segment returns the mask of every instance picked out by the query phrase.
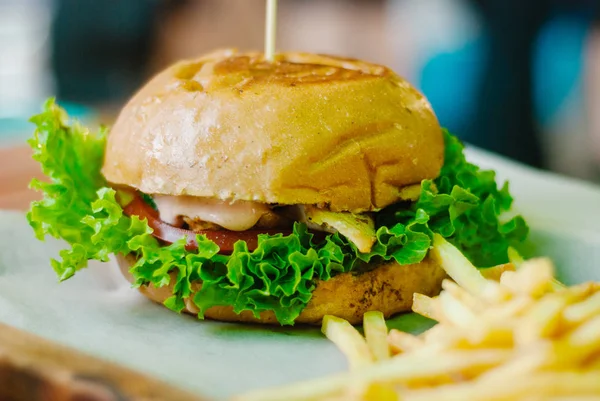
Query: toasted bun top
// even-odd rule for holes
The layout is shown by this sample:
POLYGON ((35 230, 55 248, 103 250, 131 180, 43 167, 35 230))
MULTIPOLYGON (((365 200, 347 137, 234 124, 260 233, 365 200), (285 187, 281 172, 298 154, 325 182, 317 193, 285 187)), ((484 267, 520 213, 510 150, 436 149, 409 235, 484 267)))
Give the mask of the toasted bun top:
POLYGON ((333 210, 365 211, 379 209, 399 200, 399 188, 438 176, 443 161, 444 145, 441 129, 429 103, 414 87, 387 68, 359 61, 311 54, 287 53, 278 55, 275 63, 265 63, 262 53, 240 53, 228 50, 176 64, 156 76, 132 98, 122 111, 109 135, 103 172, 109 182, 131 186, 150 194, 183 195, 256 201, 281 204, 327 204, 333 210))

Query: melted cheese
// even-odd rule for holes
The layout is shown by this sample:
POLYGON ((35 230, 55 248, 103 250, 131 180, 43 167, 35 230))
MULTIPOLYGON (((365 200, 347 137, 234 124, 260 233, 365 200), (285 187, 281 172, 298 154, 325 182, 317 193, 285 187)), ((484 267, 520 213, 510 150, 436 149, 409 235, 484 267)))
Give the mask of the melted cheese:
POLYGON ((179 221, 181 216, 186 216, 193 219, 199 219, 203 221, 213 223, 232 231, 244 231, 253 227, 263 215, 269 212, 269 208, 264 204, 247 201, 225 201, 216 199, 185 196, 167 196, 157 195, 153 197, 162 220, 173 225, 179 221))

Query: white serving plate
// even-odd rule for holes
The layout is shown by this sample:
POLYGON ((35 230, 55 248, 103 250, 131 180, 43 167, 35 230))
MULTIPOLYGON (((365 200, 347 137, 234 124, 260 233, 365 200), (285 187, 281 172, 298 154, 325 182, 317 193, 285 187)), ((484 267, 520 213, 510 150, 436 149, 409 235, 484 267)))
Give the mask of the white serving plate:
MULTIPOLYGON (((59 285, 48 261, 62 248, 59 241, 38 243, 22 214, 0 211, 0 321, 152 375, 201 395, 221 399, 250 390, 312 378, 346 369, 344 358, 330 342, 321 336, 318 328, 283 328, 226 324, 207 321, 199 322, 192 317, 178 315, 150 302, 129 287, 114 264, 94 264, 71 280, 59 285)), ((531 169, 475 149, 468 149, 469 159, 484 167, 496 169, 501 180, 510 179, 516 210, 524 215, 532 228, 529 247, 534 254, 551 256, 558 265, 560 278, 569 283, 600 279, 600 188, 595 186, 531 169)), ((411 331, 419 331, 427 327, 428 322, 413 315, 403 315, 392 320, 389 325, 411 331)))

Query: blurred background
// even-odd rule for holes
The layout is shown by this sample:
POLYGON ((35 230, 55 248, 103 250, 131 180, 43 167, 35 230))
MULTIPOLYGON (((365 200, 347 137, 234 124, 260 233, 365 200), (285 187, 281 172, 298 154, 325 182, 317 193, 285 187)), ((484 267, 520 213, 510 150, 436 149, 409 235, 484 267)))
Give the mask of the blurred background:
MULTIPOLYGON (((600 183, 600 0, 280 0, 278 48, 352 56, 388 65, 415 85, 429 98, 442 124, 467 142, 528 164, 600 183)), ((19 146, 32 132, 26 118, 37 112, 46 96, 55 96, 74 115, 90 123, 100 121, 110 125, 123 102, 154 73, 177 59, 196 56, 216 48, 263 49, 264 0, 0 0, 0 147, 19 146)))

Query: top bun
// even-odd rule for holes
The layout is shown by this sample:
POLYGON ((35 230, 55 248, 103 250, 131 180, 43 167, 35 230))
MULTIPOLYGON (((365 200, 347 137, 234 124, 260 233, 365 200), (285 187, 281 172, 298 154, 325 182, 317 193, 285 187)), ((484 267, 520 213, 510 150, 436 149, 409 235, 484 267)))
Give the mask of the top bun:
POLYGON ((429 103, 414 87, 387 68, 356 60, 301 53, 278 54, 274 63, 266 62, 262 53, 244 53, 228 50, 175 64, 156 76, 132 98, 122 111, 109 134, 103 171, 108 182, 132 186, 148 194, 186 195, 236 200, 250 200, 276 204, 326 204, 331 210, 360 212, 380 209, 398 201, 402 187, 437 177, 443 163, 444 145, 441 129, 429 103))

